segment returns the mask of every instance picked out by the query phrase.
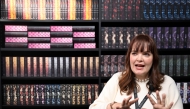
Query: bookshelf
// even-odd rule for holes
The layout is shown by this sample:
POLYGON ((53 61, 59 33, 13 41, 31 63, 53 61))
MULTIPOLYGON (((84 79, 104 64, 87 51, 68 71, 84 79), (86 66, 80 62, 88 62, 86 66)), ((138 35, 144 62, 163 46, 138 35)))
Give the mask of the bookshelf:
MULTIPOLYGON (((1 45, 0 52, 0 60, 1 64, 0 69, 1 73, 0 86, 1 87, 0 94, 4 96, 4 92, 3 85, 6 84, 23 84, 21 83, 28 84, 98 84, 99 86, 98 93, 100 93, 102 89, 101 84, 107 82, 110 77, 102 77, 101 72, 101 55, 125 55, 128 48, 115 49, 107 48, 109 49, 102 48, 102 28, 105 27, 172 27, 190 27, 190 19, 187 14, 187 19, 180 19, 175 18, 171 19, 156 19, 152 20, 151 18, 142 20, 143 16, 144 15, 140 15, 141 19, 126 19, 128 20, 120 19, 121 20, 116 19, 112 19, 108 20, 108 18, 113 15, 109 14, 111 13, 115 16, 117 12, 112 12, 112 10, 106 10, 111 8, 116 9, 114 8, 120 9, 116 6, 123 6, 125 10, 127 5, 132 7, 132 9, 136 7, 133 6, 138 5, 141 9, 143 5, 147 6, 152 5, 142 0, 134 0, 142 2, 140 5, 136 4, 133 0, 132 4, 128 4, 123 0, 118 0, 124 3, 123 4, 115 5, 110 4, 113 2, 118 3, 117 0, 110 0, 110 1, 109 5, 104 2, 109 0, 91 0, 94 2, 99 1, 93 8, 93 12, 95 13, 96 19, 79 20, 52 19, 40 20, 34 19, 28 20, 30 19, 1 19, 5 12, 3 2, 0 2, 0 13, 1 11, 0 18, 0 47, 1 45), (78 49, 72 48, 63 48, 41 49, 15 48, 5 48, 5 25, 15 25, 38 26, 53 26, 51 25, 60 26, 95 26, 95 39, 96 47, 87 49, 82 48, 78 49), (3 76, 3 62, 2 58, 7 56, 12 57, 14 56, 19 57, 21 56, 26 57, 85 57, 99 57, 99 75, 94 77, 95 76, 89 77, 7 77, 3 76), (104 6, 108 7, 104 10, 102 7, 106 7, 104 6), (106 14, 106 16, 103 15, 106 14)), ((81 105, 27 105, 29 106, 23 105, 4 105, 4 97, 0 95, 0 109, 17 109, 42 108, 47 109, 54 108, 59 109, 63 108, 80 109, 88 109, 89 104, 81 105)), ((164 49, 158 49, 159 55, 190 55, 190 48, 170 48, 164 49)), ((170 76, 177 82, 189 82, 189 73, 188 76, 170 76)), ((190 108, 190 104, 184 104, 184 109, 190 108)), ((83 11, 81 7, 77 7, 76 11, 80 11, 79 13, 83 11)), ((117 13, 121 13, 124 12, 123 7, 121 11, 117 13)), ((168 0, 168 6, 172 4, 168 0)), ((187 0, 187 7, 190 0, 187 0)), ((77 0, 80 4, 82 0, 81 0, 77 0)), ((36 7, 32 7, 33 10, 36 7)), ((132 17, 136 17, 133 14, 132 17)), ((185 6, 182 2, 181 4, 185 6)), ((134 12, 132 10, 129 12, 134 12)), ((125 11, 127 13, 130 11, 125 11)), ((81 17, 82 15, 77 16, 81 17)), ((144 12, 148 12, 148 10, 144 12)), ((36 1, 32 0, 30 1, 36 1)), ((61 1, 67 1, 63 0, 61 1)))

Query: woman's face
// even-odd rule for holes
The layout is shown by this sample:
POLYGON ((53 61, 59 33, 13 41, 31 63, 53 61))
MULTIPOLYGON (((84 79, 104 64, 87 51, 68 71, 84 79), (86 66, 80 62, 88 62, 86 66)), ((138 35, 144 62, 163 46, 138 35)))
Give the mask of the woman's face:
POLYGON ((138 79, 144 79, 148 77, 148 73, 152 65, 153 61, 153 54, 151 52, 147 51, 147 47, 146 46, 143 52, 139 51, 135 51, 135 48, 133 47, 131 52, 130 55, 130 66, 133 72, 138 79))

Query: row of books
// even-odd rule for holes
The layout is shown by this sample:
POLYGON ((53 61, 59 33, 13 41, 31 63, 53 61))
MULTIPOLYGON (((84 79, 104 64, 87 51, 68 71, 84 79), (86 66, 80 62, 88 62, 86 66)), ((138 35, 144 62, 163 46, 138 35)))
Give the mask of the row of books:
POLYGON ((4 84, 3 87, 3 104, 6 105, 51 105, 84 105, 91 104, 98 96, 98 92, 99 88, 98 84, 4 84))
POLYGON ((1 0, 1 19, 25 19, 30 20, 28 19, 47 20, 94 20, 98 19, 98 13, 99 7, 98 0, 1 0))
POLYGON ((3 65, 3 73, 2 73, 4 77, 98 77, 99 75, 99 57, 3 57, 2 61, 3 65))
POLYGON ((91 37, 95 37, 95 32, 63 32, 65 31, 61 32, 49 32, 37 31, 29 32, 31 31, 25 32, 13 32, 5 31, 5 37, 22 37, 26 38, 24 37, 37 38, 43 38, 58 37, 64 37, 64 38, 68 37, 72 37, 76 38, 85 37, 83 38, 87 37, 85 38, 91 37))
POLYGON ((17 25, 5 25, 5 48, 48 48, 46 49, 53 48, 96 48, 95 37, 95 26, 37 26, 17 25))
POLYGON ((160 62, 159 67, 161 72, 171 76, 190 76, 190 55, 160 55, 159 57, 160 61, 159 64, 160 62))
MULTIPOLYGON (((168 75, 173 76, 189 76, 190 74, 190 55, 160 55, 159 58, 159 68, 160 72, 161 72, 168 75)), ((101 55, 100 61, 101 75, 103 77, 109 77, 113 75, 115 73, 119 71, 123 71, 125 67, 125 55, 101 55)))
POLYGON ((72 37, 54 37, 48 38, 34 37, 36 38, 32 37, 33 38, 29 37, 9 37, 5 36, 5 45, 7 45, 7 43, 15 43, 13 44, 20 43, 65 43, 69 44, 78 43, 91 43, 91 42, 95 43, 95 37, 78 37, 80 38, 72 37))
POLYGON ((156 42, 157 46, 157 48, 162 49, 168 49, 173 48, 171 49, 180 48, 190 48, 190 27, 102 27, 101 30, 101 48, 108 49, 119 49, 128 48, 128 46, 133 38, 139 34, 146 34, 152 37, 155 42, 156 42))
POLYGON ((190 82, 177 82, 176 85, 177 83, 177 87, 180 93, 181 99, 182 97, 182 102, 185 104, 190 103, 190 82))
POLYGON ((69 43, 5 43, 5 48, 22 48, 37 49, 46 49, 61 48, 69 48, 82 49, 80 48, 85 49, 92 48, 92 49, 96 48, 96 43, 73 43, 75 44, 69 43))
POLYGON ((33 31, 39 31, 43 32, 58 31, 68 31, 66 32, 73 31, 95 31, 95 26, 81 26, 83 25, 79 26, 72 26, 58 25, 60 26, 55 25, 45 26, 37 25, 33 26, 29 25, 6 25, 5 26, 4 25, 5 31, 30 31, 28 32, 33 31))
MULTIPOLYGON (((176 82, 177 87, 181 97, 183 104, 185 104, 190 103, 190 82, 176 82)), ((101 84, 102 89, 106 84, 107 83, 101 83, 101 84)))
POLYGON ((101 5, 102 9, 101 14, 102 18, 100 19, 109 20, 189 20, 190 18, 190 0, 100 0, 102 1, 101 5))

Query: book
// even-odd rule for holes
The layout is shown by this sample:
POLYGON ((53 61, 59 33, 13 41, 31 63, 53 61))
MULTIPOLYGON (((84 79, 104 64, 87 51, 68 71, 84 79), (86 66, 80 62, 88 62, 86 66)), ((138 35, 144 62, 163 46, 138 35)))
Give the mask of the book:
POLYGON ((184 48, 185 42, 184 44, 185 39, 184 41, 185 36, 183 35, 185 35, 184 31, 184 27, 180 27, 179 30, 180 28, 179 33, 180 31, 179 36, 179 48, 184 48))
POLYGON ((174 20, 179 20, 180 18, 180 0, 174 0, 174 20))
POLYGON ((28 44, 26 43, 7 43, 6 41, 5 46, 5 48, 28 48, 28 44))
MULTIPOLYGON (((45 32, 45 31, 49 32, 50 30, 50 26, 27 26, 27 30, 30 31, 32 31, 37 32, 37 31, 41 32, 45 32)), ((42 14, 42 13, 41 12, 41 14, 42 14)))
POLYGON ((43 31, 37 32, 32 32, 34 31, 30 32, 29 30, 28 35, 28 37, 42 37, 40 38, 44 37, 42 38, 46 37, 50 37, 50 32, 41 32, 43 31))
POLYGON ((27 43, 28 42, 27 37, 5 37, 5 44, 6 42, 11 43, 27 43))
MULTIPOLYGON (((27 28, 27 26, 25 25, 5 25, 5 31, 11 31, 9 32, 13 31, 12 32, 16 31, 21 32, 21 31, 25 32, 23 31, 28 31, 27 28)), ((5 0, 3 0, 3 1, 4 1, 5 0)))
POLYGON ((61 31, 56 32, 58 31, 54 32, 56 31, 52 31, 51 33, 50 31, 50 36, 53 37, 65 37, 63 38, 68 37, 73 37, 73 32, 67 31, 61 32, 63 31, 59 32, 61 31))
POLYGON ((156 14, 155 16, 156 12, 155 14, 155 8, 156 0, 150 0, 149 3, 150 8, 149 6, 149 12, 150 20, 155 20, 156 18, 156 14))
POLYGON ((73 37, 95 37, 95 32, 73 32, 73 37))
MULTIPOLYGON (((118 40, 118 45, 119 47, 117 48, 122 49, 124 48, 124 38, 123 27, 119 27, 118 40)), ((126 41, 125 40, 125 42, 126 42, 126 41)))
POLYGON ((65 31, 69 32, 72 32, 72 26, 50 26, 50 31, 53 31, 64 32, 62 31, 67 32, 65 31))
MULTIPOLYGON (((40 49, 38 48, 49 49, 50 47, 51 46, 52 46, 52 42, 50 46, 50 43, 28 43, 28 48, 33 49, 40 49)), ((51 47, 51 48, 52 48, 53 47, 51 47)))
POLYGON ((180 0, 180 4, 179 9, 180 7, 179 12, 180 21, 181 20, 185 20, 186 18, 185 14, 187 13, 185 13, 186 9, 186 0, 180 0))
POLYGON ((162 18, 160 19, 164 20, 167 20, 168 19, 167 14, 167 7, 168 1, 166 0, 162 0, 161 5, 161 12, 162 10, 161 14, 162 12, 161 16, 162 18))
POLYGON ((165 28, 164 31, 163 35, 165 36, 161 37, 165 39, 163 43, 162 41, 163 47, 164 49, 168 49, 169 47, 169 37, 171 37, 170 34, 171 36, 169 29, 169 27, 163 27, 165 28))
POLYGON ((56 44, 61 43, 59 44, 64 43, 73 43, 73 38, 65 37, 67 38, 59 37, 53 37, 50 39, 50 43, 58 43, 56 44))
POLYGON ((27 38, 29 40, 26 42, 31 43, 50 43, 50 38, 36 38, 31 37, 27 38))
POLYGON ((77 31, 82 32, 82 31, 86 32, 89 31, 93 31, 91 32, 95 31, 95 26, 72 26, 72 31, 77 31))
POLYGON ((143 20, 149 20, 150 19, 149 12, 149 0, 144 0, 143 5, 144 3, 143 12, 144 16, 143 14, 143 20))
POLYGON ((168 20, 173 20, 174 18, 174 6, 173 8, 174 4, 174 0, 168 0, 167 8, 167 12, 168 20))
POLYGON ((74 48, 96 48, 96 43, 74 43, 74 48))
POLYGON ((187 20, 189 20, 190 18, 190 0, 187 0, 186 3, 186 11, 185 9, 186 14, 187 15, 185 15, 187 20))
POLYGON ((18 31, 20 32, 16 31, 17 32, 13 31, 15 32, 9 31, 5 31, 4 35, 5 33, 5 37, 27 37, 28 36, 27 32, 22 32, 18 31))
POLYGON ((50 43, 50 47, 53 48, 72 48, 73 46, 73 44, 71 43, 50 43))
POLYGON ((162 36, 161 27, 157 27, 157 36, 156 40, 157 48, 161 48, 161 38, 162 36))
POLYGON ((155 7, 155 11, 156 15, 155 18, 156 16, 156 20, 161 20, 161 0, 156 0, 155 7))
POLYGON ((172 27, 172 48, 176 49, 174 48, 176 48, 176 45, 177 41, 176 43, 177 39, 176 41, 177 35, 177 27, 172 27))

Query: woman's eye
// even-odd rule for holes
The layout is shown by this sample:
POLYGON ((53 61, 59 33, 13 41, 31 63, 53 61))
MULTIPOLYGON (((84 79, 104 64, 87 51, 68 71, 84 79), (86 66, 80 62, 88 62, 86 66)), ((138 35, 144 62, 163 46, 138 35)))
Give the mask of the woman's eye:
POLYGON ((148 53, 146 53, 143 55, 150 56, 150 54, 148 53))
POLYGON ((137 54, 133 52, 132 55, 136 55, 137 54))

